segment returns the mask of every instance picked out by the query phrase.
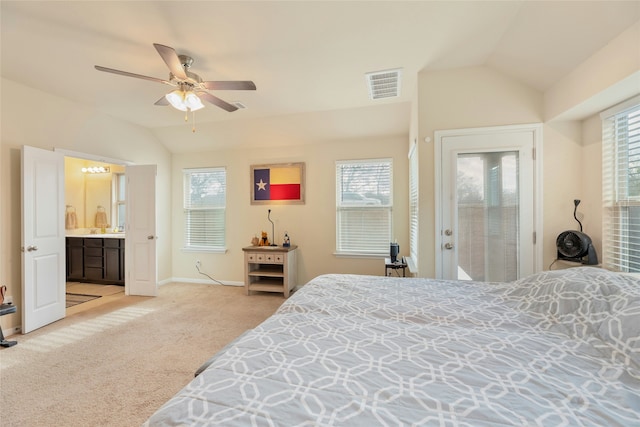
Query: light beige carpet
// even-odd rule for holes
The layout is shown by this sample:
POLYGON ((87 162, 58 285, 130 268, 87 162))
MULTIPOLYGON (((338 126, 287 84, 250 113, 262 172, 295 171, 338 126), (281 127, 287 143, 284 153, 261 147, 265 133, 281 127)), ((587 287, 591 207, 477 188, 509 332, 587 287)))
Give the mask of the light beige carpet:
POLYGON ((188 284, 169 284, 160 288, 158 297, 119 297, 91 309, 80 312, 26 335, 15 335, 10 338, 19 342, 17 346, 0 349, 0 426, 138 426, 160 406, 193 378, 194 371, 218 350, 248 329, 255 327, 274 312, 284 301, 281 294, 257 294, 246 296, 243 288, 214 285, 188 284))

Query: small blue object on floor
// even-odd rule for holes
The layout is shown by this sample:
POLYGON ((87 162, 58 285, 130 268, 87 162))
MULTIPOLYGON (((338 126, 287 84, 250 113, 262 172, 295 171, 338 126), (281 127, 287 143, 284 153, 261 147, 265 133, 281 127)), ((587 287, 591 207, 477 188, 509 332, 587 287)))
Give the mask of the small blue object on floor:
MULTIPOLYGON (((17 307, 11 304, 0 304, 0 316, 17 312, 17 307)), ((7 341, 4 336, 4 335, 0 326, 0 346, 5 347, 10 347, 16 345, 18 341, 7 341)))

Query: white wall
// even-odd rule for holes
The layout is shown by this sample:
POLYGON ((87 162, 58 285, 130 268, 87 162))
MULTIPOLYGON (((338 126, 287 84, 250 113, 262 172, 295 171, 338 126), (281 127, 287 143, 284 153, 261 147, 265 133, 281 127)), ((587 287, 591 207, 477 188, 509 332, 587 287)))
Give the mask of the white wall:
POLYGON ((172 191, 174 201, 182 200, 182 172, 184 168, 225 166, 227 170, 227 254, 182 252, 184 226, 182 206, 177 201, 173 206, 173 273, 175 278, 208 279, 198 274, 194 266, 196 258, 202 261, 202 271, 221 281, 243 282, 243 247, 249 246, 253 236, 263 230, 271 236, 271 225, 267 219, 268 209, 272 210, 271 217, 275 224, 276 242, 280 244, 285 230, 289 234, 292 244, 298 245, 298 281, 302 285, 315 276, 326 273, 348 273, 384 275, 384 265, 382 259, 339 258, 333 255, 335 248, 335 160, 374 158, 393 158, 394 179, 394 191, 393 228, 403 254, 408 254, 408 180, 407 135, 391 137, 336 141, 299 146, 256 149, 223 150, 212 152, 174 155, 172 191), (255 164, 286 163, 289 162, 306 162, 306 200, 304 205, 250 205, 250 165, 255 164))
MULTIPOLYGON (((160 280, 170 277, 170 213, 171 193, 162 189, 170 188, 170 154, 147 129, 115 119, 91 109, 2 78, 2 118, 1 139, 0 199, 2 218, 0 225, 0 283, 5 284, 16 302, 21 301, 21 241, 20 154, 22 145, 28 145, 44 149, 60 148, 90 154, 131 161, 138 164, 158 164, 158 187, 157 198, 158 220, 158 235, 162 237, 158 242, 158 276, 160 280)), ((20 314, 8 317, 11 323, 4 326, 14 327, 20 324, 20 314)))

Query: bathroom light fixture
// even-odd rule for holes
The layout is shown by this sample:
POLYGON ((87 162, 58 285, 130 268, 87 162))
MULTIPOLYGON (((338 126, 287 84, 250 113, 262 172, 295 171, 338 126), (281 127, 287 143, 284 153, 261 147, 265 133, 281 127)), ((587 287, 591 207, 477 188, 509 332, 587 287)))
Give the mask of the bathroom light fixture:
POLYGON ((80 170, 84 173, 93 173, 91 174, 100 173, 107 173, 111 172, 109 167, 97 166, 93 166, 95 167, 84 167, 80 170))

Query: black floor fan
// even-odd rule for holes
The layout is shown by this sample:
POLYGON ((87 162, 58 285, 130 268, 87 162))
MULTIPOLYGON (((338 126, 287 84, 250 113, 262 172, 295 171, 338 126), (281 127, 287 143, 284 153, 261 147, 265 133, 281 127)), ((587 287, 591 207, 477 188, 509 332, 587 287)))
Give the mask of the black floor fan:
POLYGON ((567 261, 578 262, 587 265, 594 265, 598 264, 596 251, 591 239, 588 235, 582 232, 582 224, 577 218, 576 213, 580 200, 576 199, 574 202, 574 217, 580 226, 580 231, 572 230, 564 231, 558 236, 556 241, 557 251, 557 259, 567 261))

